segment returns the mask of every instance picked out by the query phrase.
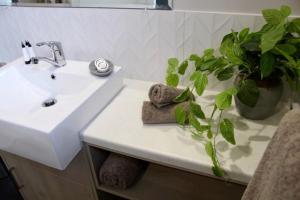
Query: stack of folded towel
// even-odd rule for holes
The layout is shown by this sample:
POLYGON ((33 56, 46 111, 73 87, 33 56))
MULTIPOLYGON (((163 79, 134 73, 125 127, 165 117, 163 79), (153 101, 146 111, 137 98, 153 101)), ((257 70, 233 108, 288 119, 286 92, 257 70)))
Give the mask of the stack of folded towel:
POLYGON ((150 101, 144 101, 143 103, 142 114, 142 120, 144 124, 150 124, 171 123, 175 123, 176 121, 175 114, 175 110, 177 106, 182 106, 185 111, 188 112, 189 107, 189 103, 187 101, 179 103, 174 102, 174 99, 181 94, 184 90, 171 87, 161 84, 156 84, 152 86, 151 87, 149 91, 149 97, 150 101))
POLYGON ((110 154, 103 164, 99 171, 99 179, 101 184, 117 189, 125 189, 129 188, 134 185, 143 174, 147 166, 147 162, 133 158, 113 153, 110 153, 110 154))

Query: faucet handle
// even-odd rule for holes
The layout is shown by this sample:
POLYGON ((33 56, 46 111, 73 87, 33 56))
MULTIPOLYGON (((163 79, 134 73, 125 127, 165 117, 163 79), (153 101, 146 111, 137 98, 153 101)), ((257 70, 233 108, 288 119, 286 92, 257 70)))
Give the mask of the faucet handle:
POLYGON ((41 46, 45 46, 44 45, 50 46, 49 42, 40 42, 35 45, 39 47, 41 46))
POLYGON ((49 41, 45 42, 40 42, 35 45, 39 47, 42 46, 47 46, 51 49, 53 53, 56 53, 58 50, 59 55, 63 57, 64 57, 64 54, 61 42, 57 41, 49 41))
POLYGON ((51 48, 55 47, 53 46, 60 47, 61 47, 61 42, 55 41, 49 41, 45 42, 40 42, 35 45, 39 47, 41 46, 45 46, 45 45, 50 47, 51 48))
POLYGON ((52 58, 54 61, 54 62, 58 63, 57 66, 64 66, 66 63, 64 53, 61 42, 57 41, 49 41, 45 42, 40 42, 35 45, 39 47, 42 46, 48 46, 51 50, 52 54, 52 58))

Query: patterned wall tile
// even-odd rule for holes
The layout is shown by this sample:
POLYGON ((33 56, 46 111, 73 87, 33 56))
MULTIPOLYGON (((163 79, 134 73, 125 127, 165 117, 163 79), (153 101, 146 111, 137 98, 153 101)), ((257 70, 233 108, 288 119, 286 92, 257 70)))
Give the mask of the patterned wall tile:
POLYGON ((213 32, 214 14, 207 13, 203 13, 201 14, 196 12, 192 13, 185 12, 185 21, 184 42, 184 56, 186 57, 190 55, 192 53, 201 54, 204 49, 209 48, 211 47, 212 43, 213 32))
MULTIPOLYGON (((20 41, 26 39, 35 43, 40 41, 57 40, 62 42, 67 59, 90 61, 100 56, 109 59, 114 63, 118 65, 124 66, 128 78, 163 82, 166 70, 167 60, 170 57, 176 57, 182 60, 192 53, 201 54, 204 49, 212 47, 216 48, 224 35, 232 29, 239 30, 244 26, 249 26, 254 29, 260 26, 262 22, 261 17, 249 15, 237 15, 210 13, 187 11, 170 11, 103 9, 84 9, 48 8, 0 8, 0 61, 10 61, 21 56, 20 41)), ((39 55, 45 55, 49 53, 47 48, 36 49, 39 55)), ((210 82, 211 88, 218 88, 213 84, 218 83, 212 79, 210 82)))
POLYGON ((176 57, 181 60, 183 57, 183 53, 184 43, 182 39, 184 30, 184 14, 181 12, 165 12, 161 11, 159 12, 158 37, 158 44, 157 49, 159 53, 159 58, 158 56, 159 62, 157 72, 161 78, 158 80, 164 81, 167 63, 168 58, 172 57, 176 57))
MULTIPOLYGON (((233 26, 233 20, 232 16, 228 15, 212 13, 187 12, 185 14, 185 28, 184 45, 185 43, 184 55, 186 59, 190 54, 194 54, 202 55, 204 50, 208 48, 218 48, 219 44, 225 33, 231 30, 233 26)), ((209 89, 219 89, 224 87, 224 84, 217 81, 214 77, 210 76, 209 79, 209 89)), ((183 79, 184 84, 188 84, 188 76, 185 76, 183 79)), ((186 74, 189 74, 192 69, 190 67, 186 74)))
POLYGON ((255 29, 256 21, 257 16, 253 15, 249 15, 239 16, 234 15, 232 16, 233 20, 233 24, 232 29, 235 31, 239 31, 247 27, 251 28, 250 29, 250 30, 254 30, 255 29))

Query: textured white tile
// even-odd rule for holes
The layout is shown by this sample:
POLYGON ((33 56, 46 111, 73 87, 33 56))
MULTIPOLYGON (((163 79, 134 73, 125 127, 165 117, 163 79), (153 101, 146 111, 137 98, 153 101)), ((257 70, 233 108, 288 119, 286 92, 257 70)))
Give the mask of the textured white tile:
POLYGON ((263 17, 261 16, 257 16, 253 17, 254 19, 254 21, 253 30, 256 31, 260 30, 262 26, 266 23, 263 17))
POLYGON ((223 37, 228 33, 230 33, 233 27, 233 16, 224 14, 215 14, 214 17, 213 25, 212 40, 212 47, 214 48, 218 48, 223 37))
POLYGON ((233 16, 235 15, 232 16, 233 20, 233 25, 232 29, 235 31, 239 31, 247 27, 251 28, 250 29, 250 30, 254 30, 254 26, 256 21, 256 17, 251 15, 239 16, 233 16))
MULTIPOLYGON (((9 7, 11 8, 0 9, 0 61, 10 61, 21 56, 20 41, 25 39, 29 40, 33 43, 50 40, 56 40, 61 41, 67 58, 72 59, 90 61, 100 56, 109 59, 115 64, 124 66, 128 78, 163 82, 164 80, 168 57, 176 57, 182 60, 193 53, 201 54, 204 49, 212 47, 218 47, 222 37, 232 29, 239 30, 245 26, 249 26, 254 29, 258 29, 263 22, 261 17, 250 16, 181 11, 130 10, 116 9, 92 9, 44 8, 21 8, 9 7)), ((50 54, 47 48, 35 49, 39 55, 50 54)), ((209 83, 213 86, 217 81, 213 80, 209 83)))
POLYGON ((184 29, 183 27, 184 23, 183 14, 182 12, 166 12, 160 11, 159 14, 158 35, 158 43, 157 50, 159 54, 158 73, 160 77, 161 78, 159 79, 164 81, 168 58, 172 57, 176 57, 179 59, 183 59, 183 33, 184 29))
POLYGON ((185 26, 184 37, 184 56, 187 57, 191 54, 199 54, 201 55, 204 49, 209 48, 210 48, 212 44, 213 30, 213 26, 214 14, 206 13, 199 13, 195 12, 193 13, 185 12, 185 21, 184 28, 185 26))

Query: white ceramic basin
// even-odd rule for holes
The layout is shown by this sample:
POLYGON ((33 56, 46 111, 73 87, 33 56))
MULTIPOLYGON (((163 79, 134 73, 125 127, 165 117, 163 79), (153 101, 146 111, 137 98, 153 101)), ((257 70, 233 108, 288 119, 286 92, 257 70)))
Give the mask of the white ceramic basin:
POLYGON ((87 62, 67 61, 67 66, 60 68, 56 68, 49 64, 42 61, 37 65, 24 65, 22 59, 18 59, 0 69, 0 149, 41 163, 59 169, 64 169, 79 151, 81 148, 80 131, 104 108, 123 86, 123 70, 119 67, 115 67, 114 72, 110 76, 103 78, 94 76, 90 74, 87 62), (50 107, 44 107, 43 102, 50 98, 54 98, 58 102, 50 107), (55 75, 54 79, 50 75, 55 75))

